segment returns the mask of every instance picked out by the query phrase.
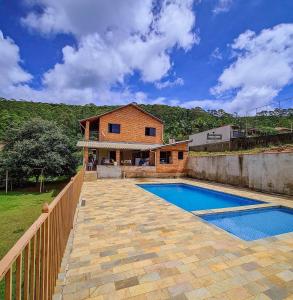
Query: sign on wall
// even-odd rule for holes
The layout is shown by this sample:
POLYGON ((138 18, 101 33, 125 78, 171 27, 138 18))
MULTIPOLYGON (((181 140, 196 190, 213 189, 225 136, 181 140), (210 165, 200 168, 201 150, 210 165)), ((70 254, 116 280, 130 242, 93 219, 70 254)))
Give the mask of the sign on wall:
POLYGON ((208 133, 207 134, 207 140, 222 140, 222 134, 208 133))

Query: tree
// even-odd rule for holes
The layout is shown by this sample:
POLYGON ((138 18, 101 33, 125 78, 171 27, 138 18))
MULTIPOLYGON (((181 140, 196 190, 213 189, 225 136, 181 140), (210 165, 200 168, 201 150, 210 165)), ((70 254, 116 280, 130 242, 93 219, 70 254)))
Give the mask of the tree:
POLYGON ((71 176, 75 173, 77 163, 77 159, 74 154, 75 150, 74 144, 55 122, 44 120, 39 118, 24 122, 21 127, 11 128, 5 133, 4 140, 5 145, 2 152, 0 166, 4 169, 8 170, 11 176, 20 182, 33 177, 37 183, 42 172, 45 177, 53 177, 66 175, 71 176))

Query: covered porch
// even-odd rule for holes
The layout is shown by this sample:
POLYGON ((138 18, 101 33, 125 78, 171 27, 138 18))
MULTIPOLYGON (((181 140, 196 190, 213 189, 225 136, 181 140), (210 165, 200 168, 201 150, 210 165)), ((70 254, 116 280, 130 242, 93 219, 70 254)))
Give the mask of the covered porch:
POLYGON ((88 141, 81 141, 77 145, 83 147, 84 155, 84 164, 88 171, 93 171, 99 169, 99 166, 113 166, 136 167, 147 167, 156 165, 156 152, 151 150, 162 145, 154 144, 123 143, 110 142, 88 141))

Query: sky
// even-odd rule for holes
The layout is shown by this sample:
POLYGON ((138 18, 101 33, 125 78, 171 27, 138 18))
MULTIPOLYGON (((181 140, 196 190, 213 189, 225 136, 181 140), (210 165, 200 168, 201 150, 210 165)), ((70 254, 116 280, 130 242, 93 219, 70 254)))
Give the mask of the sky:
POLYGON ((177 105, 189 108, 200 106, 205 109, 223 109, 232 113, 247 114, 259 107, 266 109, 275 107, 280 99, 282 108, 292 107, 293 85, 293 0, 115 0, 0 0, 0 96, 8 99, 75 104, 117 105, 133 102, 149 104, 160 104, 177 105))

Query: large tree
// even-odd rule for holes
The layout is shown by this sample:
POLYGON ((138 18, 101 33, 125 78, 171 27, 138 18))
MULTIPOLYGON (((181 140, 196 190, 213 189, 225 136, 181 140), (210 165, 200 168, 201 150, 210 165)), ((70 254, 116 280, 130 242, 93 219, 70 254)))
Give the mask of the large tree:
POLYGON ((70 139, 55 122, 44 120, 37 118, 26 122, 19 126, 7 130, 4 137, 4 148, 0 157, 0 166, 4 169, 8 170, 11 176, 19 181, 34 177, 37 183, 41 174, 47 177, 52 177, 66 175, 70 176, 74 174, 77 166, 77 161, 74 144, 70 139))

